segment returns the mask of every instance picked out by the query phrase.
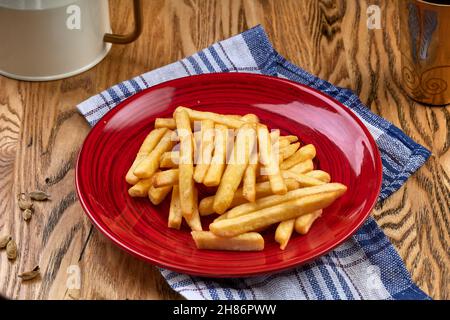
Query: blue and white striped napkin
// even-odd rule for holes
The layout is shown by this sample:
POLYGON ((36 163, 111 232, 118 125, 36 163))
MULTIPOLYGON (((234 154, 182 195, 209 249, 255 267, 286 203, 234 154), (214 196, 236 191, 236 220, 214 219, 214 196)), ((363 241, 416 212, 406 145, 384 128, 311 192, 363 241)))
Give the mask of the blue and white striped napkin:
MULTIPOLYGON (((371 216, 353 237, 328 254, 310 263, 282 273, 256 277, 235 279, 211 279, 191 276, 161 269, 161 273, 173 289, 189 299, 387 299, 430 299, 413 282, 401 259, 392 245, 371 216)), ((416 143, 388 121, 374 114, 361 103, 357 96, 347 89, 337 87, 310 74, 286 60, 275 51, 262 27, 258 26, 243 33, 217 43, 187 58, 120 83, 85 101, 77 106, 79 111, 92 126, 105 114, 123 100, 144 89, 165 81, 190 75, 215 72, 251 72, 286 78, 315 88, 335 98, 352 110, 365 124, 375 139, 380 150, 383 164, 383 180, 380 201, 386 198, 401 187, 408 177, 424 164, 430 153, 427 149, 416 143)))

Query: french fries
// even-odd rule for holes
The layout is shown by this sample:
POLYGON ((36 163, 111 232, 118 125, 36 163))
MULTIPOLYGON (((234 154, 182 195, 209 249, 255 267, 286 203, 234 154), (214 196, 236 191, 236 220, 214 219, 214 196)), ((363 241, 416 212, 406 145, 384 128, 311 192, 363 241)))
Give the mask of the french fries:
POLYGON ((214 147, 214 122, 210 119, 201 121, 201 140, 199 158, 196 166, 194 172, 194 180, 198 183, 202 183, 209 168, 212 159, 212 155, 214 147))
POLYGON ((285 147, 280 148, 279 151, 279 156, 280 160, 283 160, 288 158, 294 154, 300 146, 300 143, 298 142, 289 145, 285 147))
POLYGON ((243 183, 242 194, 245 199, 251 202, 254 202, 256 198, 256 176, 258 168, 258 164, 249 164, 246 169, 244 175, 243 179, 243 183))
POLYGON ((283 161, 280 166, 280 169, 285 170, 290 168, 297 164, 306 160, 309 160, 314 158, 316 154, 316 150, 314 146, 311 144, 302 147, 295 153, 290 157, 283 161))
POLYGON ((279 204, 297 199, 303 197, 317 194, 335 192, 340 192, 346 188, 345 186, 339 183, 329 183, 323 185, 308 187, 297 189, 290 191, 284 195, 272 195, 265 197, 260 198, 253 203, 244 203, 231 209, 224 214, 219 217, 218 220, 233 218, 237 217, 256 211, 261 210, 265 208, 274 206, 279 204))
POLYGON ((311 227, 315 220, 321 216, 323 210, 318 210, 311 213, 306 214, 296 218, 295 221, 295 231, 300 234, 304 235, 308 233, 311 227))
POLYGON ((340 191, 327 192, 303 197, 250 213, 245 215, 213 222, 209 227, 211 232, 219 236, 226 237, 231 237, 258 229, 286 220, 292 219, 307 213, 327 207, 345 192, 346 188, 340 191))
POLYGON ((238 129, 247 122, 237 118, 219 114, 211 112, 204 112, 182 107, 178 107, 175 112, 183 110, 187 112, 189 117, 194 121, 211 120, 215 123, 221 124, 231 128, 238 129))
POLYGON ((214 211, 220 214, 226 211, 233 201, 234 194, 238 188, 243 176, 245 170, 248 164, 251 151, 255 142, 255 135, 253 127, 251 124, 244 124, 238 131, 235 144, 231 156, 230 162, 226 168, 214 199, 214 203, 213 205, 214 211))
POLYGON ((288 170, 295 173, 300 174, 306 173, 313 170, 314 168, 313 160, 309 159, 295 165, 289 169, 288 170))
POLYGON ((274 239, 282 250, 286 249, 294 231, 302 235, 307 234, 324 209, 345 193, 348 188, 340 183, 331 183, 331 177, 327 172, 314 168, 315 148, 312 144, 302 146, 295 135, 280 135, 280 129, 269 130, 255 114, 237 115, 223 115, 212 112, 199 111, 184 107, 178 107, 171 118, 156 118, 154 128, 145 138, 125 176, 125 181, 131 184, 127 193, 132 197, 148 197, 153 205, 159 205, 171 193, 167 227, 171 229, 184 230, 183 219, 191 230, 192 239, 198 249, 242 251, 259 251, 264 249, 264 240, 260 233, 276 224, 274 239), (218 214, 207 230, 203 231, 201 216, 218 214), (214 195, 199 197, 204 191, 214 195))
POLYGON ((260 251, 264 249, 264 240, 262 236, 258 233, 254 232, 242 234, 235 237, 227 238, 220 237, 208 231, 192 231, 191 234, 198 249, 222 250, 243 251, 260 251))
POLYGON ((254 114, 247 114, 243 116, 242 115, 242 120, 246 122, 255 123, 259 123, 259 117, 254 114))
POLYGON ((179 152, 177 151, 173 151, 171 152, 166 152, 161 156, 160 163, 160 168, 177 168, 179 163, 179 152))
POLYGON ((151 186, 152 186, 152 182, 153 178, 146 178, 148 179, 143 179, 138 181, 136 184, 129 188, 128 192, 131 197, 146 197, 151 186))
POLYGON ((327 183, 331 181, 331 177, 327 172, 320 170, 314 170, 306 173, 305 172, 305 176, 306 176, 323 181, 323 182, 327 183))
POLYGON ((275 234, 275 241, 279 243, 280 245, 280 249, 283 250, 285 249, 291 237, 296 219, 291 219, 280 222, 276 229, 275 234))
POLYGON ((153 205, 159 205, 165 198, 172 189, 172 186, 168 186, 164 187, 156 188, 153 186, 149 187, 148 196, 153 205))
POLYGON ((281 135, 280 140, 286 140, 290 142, 288 143, 294 143, 298 141, 298 137, 294 135, 289 135, 287 136, 282 136, 281 135))
POLYGON ((298 174, 288 170, 282 170, 282 175, 284 179, 290 178, 294 179, 299 183, 301 187, 314 186, 325 184, 325 182, 321 180, 308 176, 304 174, 298 174))
POLYGON ((169 169, 171 170, 162 171, 155 173, 152 178, 153 186, 156 187, 172 186, 178 183, 179 181, 179 169, 169 169))
POLYGON ((173 188, 170 205, 168 221, 168 226, 169 228, 180 229, 182 221, 181 204, 180 205, 179 189, 178 185, 174 185, 173 188))
POLYGON ((155 128, 167 128, 172 130, 176 129, 176 124, 174 119, 172 118, 158 118, 156 119, 155 120, 155 128))
POLYGON ((225 126, 220 124, 216 124, 215 127, 214 151, 212 159, 209 167, 203 182, 206 186, 210 187, 219 186, 220 182, 225 166, 227 152, 228 138, 228 128, 225 126))
POLYGON ((202 227, 200 217, 198 210, 198 192, 196 188, 194 186, 194 203, 193 212, 191 216, 184 216, 185 219, 192 231, 202 231, 202 227))
POLYGON ((259 168, 258 161, 257 143, 255 143, 254 148, 251 154, 248 165, 246 169, 244 174, 243 181, 242 194, 244 198, 251 202, 254 202, 256 198, 256 179, 257 173, 259 168))
POLYGON ((133 171, 134 175, 142 179, 145 178, 150 178, 156 171, 159 167, 159 161, 162 154, 167 151, 171 149, 174 144, 173 137, 174 132, 170 130, 166 130, 163 136, 154 149, 147 155, 146 155, 133 171))
POLYGON ((260 124, 257 128, 258 138, 259 154, 260 158, 265 170, 265 174, 268 175, 271 187, 274 194, 284 194, 287 192, 287 188, 282 177, 280 172, 280 168, 278 162, 278 153, 272 152, 272 144, 279 139, 276 135, 271 136, 266 126, 260 124))
POLYGON ((139 181, 139 177, 134 174, 134 171, 140 163, 155 147, 161 139, 168 129, 165 128, 156 129, 151 131, 147 136, 141 146, 132 165, 131 166, 126 175, 126 181, 130 184, 135 184, 139 181))
POLYGON ((177 127, 177 132, 180 139, 180 144, 179 183, 179 187, 181 207, 182 214, 185 218, 189 218, 192 216, 194 208, 194 186, 193 173, 194 169, 193 164, 193 136, 188 112, 184 109, 180 110, 177 109, 174 114, 177 127))
MULTIPOLYGON (((278 138, 278 149, 280 150, 289 146, 290 144, 289 140, 285 139, 282 139, 278 138)), ((275 134, 272 134, 273 132, 271 134, 272 139, 273 141, 273 136, 275 136, 275 134)))
MULTIPOLYGON (((209 215, 215 213, 213 206, 214 200, 214 196, 209 196, 211 197, 206 197, 201 200, 199 204, 199 209, 200 215, 204 216, 209 215)), ((256 198, 264 197, 273 194, 269 182, 262 182, 255 185, 256 198)), ((247 202, 246 198, 243 195, 243 188, 239 188, 235 193, 232 201, 230 205, 230 209, 234 207, 247 202)), ((293 179, 286 179, 285 182, 288 190, 292 190, 296 189, 300 187, 299 183, 293 179)))

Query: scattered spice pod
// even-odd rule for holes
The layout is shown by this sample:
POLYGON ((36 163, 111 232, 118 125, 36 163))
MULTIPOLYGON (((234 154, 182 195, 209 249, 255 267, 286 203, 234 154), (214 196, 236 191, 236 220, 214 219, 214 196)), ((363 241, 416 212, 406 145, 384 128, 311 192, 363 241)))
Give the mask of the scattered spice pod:
POLYGON ((31 209, 33 206, 33 204, 28 196, 24 193, 20 193, 17 197, 18 203, 19 208, 22 210, 31 209))
POLYGON ((33 213, 31 209, 26 209, 22 212, 22 216, 25 221, 29 221, 31 219, 32 215, 32 213, 33 213))
POLYGON ((43 191, 37 190, 29 193, 29 197, 33 200, 38 201, 45 201, 50 199, 50 195, 43 191))
POLYGON ((40 275, 40 268, 41 267, 37 266, 32 269, 32 270, 25 272, 22 273, 17 276, 23 280, 21 281, 28 281, 33 279, 40 275))
POLYGON ((10 260, 15 260, 17 256, 17 247, 16 243, 12 238, 7 244, 6 248, 7 258, 10 260))
POLYGON ((0 249, 2 249, 6 247, 8 243, 12 238, 10 235, 7 235, 0 237, 0 249))

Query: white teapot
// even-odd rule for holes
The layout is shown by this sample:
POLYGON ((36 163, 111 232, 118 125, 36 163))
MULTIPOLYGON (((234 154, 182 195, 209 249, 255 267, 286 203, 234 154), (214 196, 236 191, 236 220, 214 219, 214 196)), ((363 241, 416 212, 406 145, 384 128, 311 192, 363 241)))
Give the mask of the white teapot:
POLYGON ((108 0, 0 0, 0 74, 12 78, 31 81, 42 81, 59 79, 72 76, 87 70, 99 63, 107 54, 111 47, 111 43, 118 43, 123 44, 132 42, 140 35, 142 28, 142 11, 140 0, 133 0, 134 10, 134 29, 129 35, 117 35, 111 34, 108 0))

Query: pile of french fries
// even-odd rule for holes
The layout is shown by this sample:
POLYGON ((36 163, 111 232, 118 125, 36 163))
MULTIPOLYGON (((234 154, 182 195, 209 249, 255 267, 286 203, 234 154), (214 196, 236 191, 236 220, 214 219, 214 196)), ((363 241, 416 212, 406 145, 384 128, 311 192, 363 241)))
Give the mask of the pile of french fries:
POLYGON ((173 114, 173 118, 158 118, 155 122, 155 127, 144 140, 126 176, 126 181, 130 184, 129 195, 133 197, 148 197, 154 205, 159 205, 171 191, 171 199, 168 220, 168 228, 180 229, 184 220, 190 228, 193 239, 198 249, 257 251, 264 249, 264 240, 260 233, 270 226, 276 224, 275 241, 279 243, 281 250, 285 249, 294 231, 302 235, 307 234, 315 220, 321 216, 323 210, 346 192, 347 187, 339 183, 330 183, 331 175, 321 170, 314 170, 313 160, 317 149, 311 144, 302 146, 296 136, 280 136, 280 130, 269 130, 253 113, 242 116, 198 111, 184 107, 178 107, 173 114), (215 191, 215 195, 205 197, 199 201, 198 187, 202 184, 215 191), (201 216, 219 215, 209 226, 209 232, 202 229, 201 216))

